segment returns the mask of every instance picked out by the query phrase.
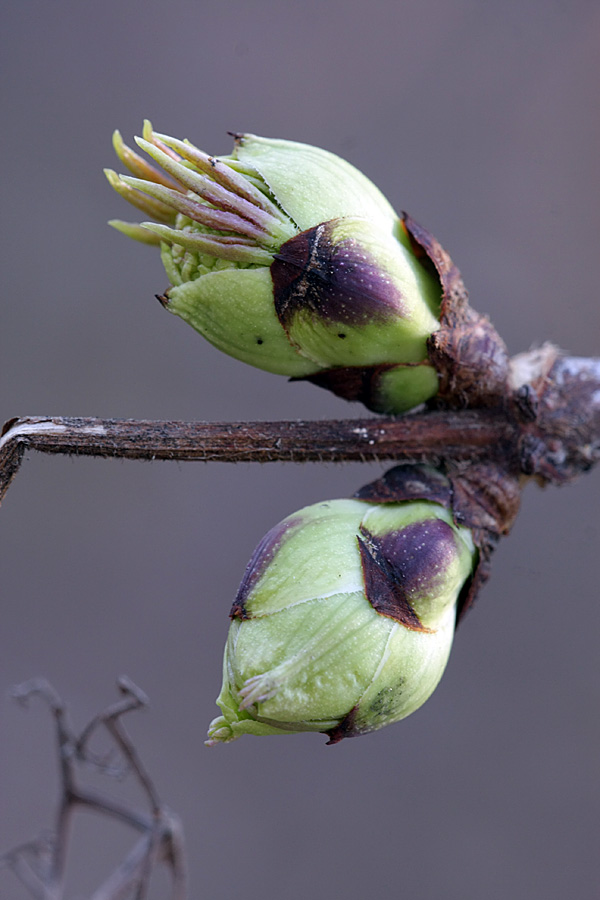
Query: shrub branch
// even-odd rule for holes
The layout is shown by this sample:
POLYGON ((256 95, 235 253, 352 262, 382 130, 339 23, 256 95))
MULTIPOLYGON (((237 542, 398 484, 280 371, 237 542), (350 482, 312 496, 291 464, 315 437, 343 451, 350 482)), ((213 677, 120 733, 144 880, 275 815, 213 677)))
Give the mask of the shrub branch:
POLYGON ((600 360, 563 356, 550 344, 539 349, 513 358, 505 395, 491 404, 463 409, 429 409, 395 418, 380 417, 334 421, 234 422, 217 423, 57 417, 27 417, 10 419, 4 426, 0 440, 0 501, 17 473, 26 450, 35 450, 46 453, 149 460, 243 462, 323 462, 408 460, 429 461, 495 461, 514 474, 535 477, 539 482, 561 484, 590 469, 600 458, 600 360))

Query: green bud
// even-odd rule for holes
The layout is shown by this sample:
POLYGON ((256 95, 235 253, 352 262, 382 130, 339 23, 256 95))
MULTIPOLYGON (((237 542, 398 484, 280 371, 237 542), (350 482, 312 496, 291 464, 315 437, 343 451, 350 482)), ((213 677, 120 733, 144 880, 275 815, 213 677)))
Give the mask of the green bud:
POLYGON ((287 518, 268 533, 257 548, 247 568, 230 615, 232 619, 224 656, 222 689, 217 701, 223 714, 210 724, 207 745, 233 740, 245 733, 261 735, 308 731, 326 732, 332 744, 345 737, 363 734, 404 718, 424 703, 438 683, 446 665, 454 633, 457 600, 474 567, 477 555, 469 530, 455 525, 449 512, 437 502, 414 501, 377 504, 354 500, 336 500, 308 506, 287 518))
MULTIPOLYGON (((363 402, 378 411, 401 412, 437 394, 437 374, 427 357, 427 339, 440 328, 441 281, 416 253, 405 227, 383 195, 362 173, 334 154, 303 144, 236 134, 233 154, 218 158, 208 156, 192 145, 158 133, 147 122, 138 144, 160 169, 126 147, 116 132, 113 145, 132 177, 105 170, 110 183, 120 194, 155 220, 136 225, 114 220, 111 224, 133 238, 161 245, 161 255, 171 286, 159 298, 167 309, 184 319, 220 350, 256 367, 295 378, 307 378, 329 388, 334 380, 356 381, 356 372, 368 371, 373 387, 363 402)), ((354 398, 354 392, 338 388, 337 393, 354 398)))

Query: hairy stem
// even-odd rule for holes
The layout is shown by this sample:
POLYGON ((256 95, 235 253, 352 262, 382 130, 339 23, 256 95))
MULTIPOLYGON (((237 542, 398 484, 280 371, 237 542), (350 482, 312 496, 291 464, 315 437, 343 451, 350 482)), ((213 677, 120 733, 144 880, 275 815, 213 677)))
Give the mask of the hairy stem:
POLYGON ((314 422, 231 422, 219 423, 52 417, 31 417, 14 419, 6 423, 0 443, 0 500, 17 472, 25 451, 31 449, 47 453, 86 455, 144 460, 211 461, 230 462, 257 461, 326 462, 447 458, 452 459, 472 459, 496 454, 514 441, 514 427, 504 414, 495 411, 464 411, 458 412, 435 411, 406 416, 400 419, 380 418, 314 422))
POLYGON ((493 398, 493 406, 448 410, 432 409, 395 418, 384 417, 333 421, 235 422, 218 423, 54 417, 15 418, 5 423, 0 439, 0 502, 18 471, 26 449, 48 453, 149 460, 244 462, 284 462, 402 461, 497 462, 507 471, 538 479, 542 483, 562 484, 585 472, 600 460, 600 360, 564 357, 557 348, 548 344, 513 358, 503 398, 493 398))

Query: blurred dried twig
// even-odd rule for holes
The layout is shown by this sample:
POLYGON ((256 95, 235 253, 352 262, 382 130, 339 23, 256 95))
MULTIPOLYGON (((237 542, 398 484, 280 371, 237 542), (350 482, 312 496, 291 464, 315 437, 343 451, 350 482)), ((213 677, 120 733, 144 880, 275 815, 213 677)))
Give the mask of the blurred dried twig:
POLYGON ((11 695, 23 705, 35 694, 45 701, 54 716, 61 781, 61 790, 54 831, 13 849, 0 858, 0 865, 11 870, 36 900, 64 900, 67 849, 72 815, 79 806, 119 820, 141 833, 141 837, 117 868, 91 896, 89 900, 143 900, 147 895, 151 875, 156 866, 164 863, 170 870, 172 881, 171 900, 184 900, 187 895, 187 871, 182 827, 179 819, 161 803, 153 783, 122 723, 122 716, 147 705, 147 697, 128 677, 120 677, 116 683, 122 698, 92 719, 78 736, 70 727, 65 705, 52 686, 43 678, 32 679, 14 688, 11 695), (123 774, 124 769, 111 763, 110 756, 99 756, 90 749, 90 740, 99 729, 106 730, 124 762, 126 771, 131 771, 140 784, 149 804, 150 812, 145 814, 80 785, 77 778, 77 767, 87 765, 108 774, 123 774))

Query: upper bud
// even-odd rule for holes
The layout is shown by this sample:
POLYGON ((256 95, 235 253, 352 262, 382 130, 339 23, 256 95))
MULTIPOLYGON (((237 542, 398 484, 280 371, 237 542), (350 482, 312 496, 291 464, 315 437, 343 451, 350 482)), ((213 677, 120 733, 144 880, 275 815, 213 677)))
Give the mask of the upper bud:
POLYGON ((307 507, 284 520, 267 534, 251 558, 231 612, 232 622, 225 651, 222 690, 217 702, 224 714, 210 724, 208 744, 229 741, 247 732, 260 735, 306 731, 327 732, 332 744, 344 737, 367 733, 409 715, 425 701, 437 685, 447 661, 454 633, 457 600, 475 565, 477 554, 469 530, 455 525, 450 512, 436 502, 416 501, 376 504, 353 500, 336 500, 307 507))
POLYGON ((383 195, 362 173, 332 153, 299 143, 237 134, 231 156, 212 158, 188 143, 154 132, 147 122, 137 143, 161 168, 157 168, 125 146, 116 132, 114 149, 135 177, 117 175, 108 169, 107 176, 115 189, 156 221, 137 226, 113 220, 115 227, 138 239, 162 244, 162 258, 172 286, 159 298, 166 308, 183 318, 217 347, 243 361, 272 372, 312 380, 378 411, 401 412, 437 394, 438 376, 427 355, 427 341, 439 327, 441 283, 433 267, 417 252, 406 228, 383 195), (370 383, 357 394, 353 382, 370 383))

